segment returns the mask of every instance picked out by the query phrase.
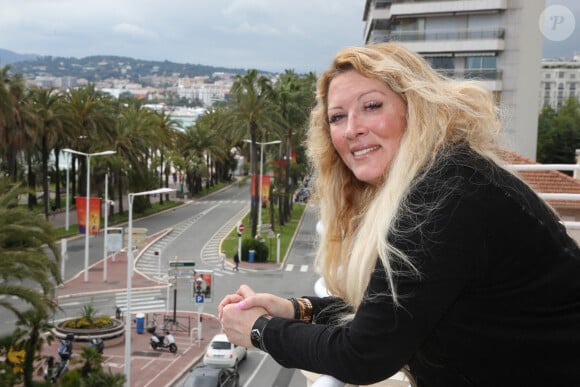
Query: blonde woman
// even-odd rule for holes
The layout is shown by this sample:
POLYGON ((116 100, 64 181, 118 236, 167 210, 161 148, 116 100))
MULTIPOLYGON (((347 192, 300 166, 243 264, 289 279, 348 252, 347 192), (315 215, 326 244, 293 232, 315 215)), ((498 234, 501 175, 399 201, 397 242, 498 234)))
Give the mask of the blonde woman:
POLYGON ((580 385, 580 251, 549 206, 516 176, 504 169, 496 152, 500 125, 491 94, 470 82, 456 82, 439 76, 423 59, 396 44, 388 43, 341 50, 320 78, 307 143, 309 157, 314 168, 314 191, 319 199, 320 216, 324 229, 315 261, 332 297, 306 297, 288 300, 269 294, 256 294, 245 285, 222 301, 218 309, 225 333, 236 344, 261 348, 284 366, 328 374, 344 382, 364 385, 383 380, 406 366, 419 386, 580 385))

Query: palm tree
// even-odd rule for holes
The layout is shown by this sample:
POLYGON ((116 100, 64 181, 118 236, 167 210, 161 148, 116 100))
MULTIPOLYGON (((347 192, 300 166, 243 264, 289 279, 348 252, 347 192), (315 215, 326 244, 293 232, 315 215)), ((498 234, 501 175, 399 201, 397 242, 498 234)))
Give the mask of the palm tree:
MULTIPOLYGON (((97 90, 94 84, 90 84, 84 87, 70 90, 65 97, 66 120, 70 124, 73 131, 68 147, 84 153, 90 153, 93 151, 101 151, 108 148, 117 136, 113 106, 114 106, 110 98, 97 90)), ((86 157, 80 156, 79 158, 81 172, 86 171, 86 157)), ((78 185, 79 191, 87 185, 80 180, 78 185)), ((76 176, 75 169, 75 163, 73 162, 72 176, 76 176)), ((83 193, 90 197, 90 193, 79 192, 81 194, 83 193)), ((73 195, 75 190, 73 181, 73 195)), ((84 182, 87 177, 83 175, 84 182)))
MULTIPOLYGON (((155 141, 156 125, 158 121, 153 112, 144 107, 142 103, 136 100, 130 100, 127 106, 120 107, 117 123, 117 136, 111 143, 112 149, 117 152, 112 165, 116 172, 117 179, 116 185, 120 199, 123 195, 125 186, 132 191, 140 191, 154 188, 157 182, 153 172, 149 169, 151 150, 155 141)), ((138 211, 143 208, 142 204, 148 202, 149 197, 137 197, 135 203, 135 210, 138 211)), ((119 210, 122 211, 122 200, 119 210)))
MULTIPOLYGON (((168 187, 169 185, 170 164, 166 160, 166 154, 167 150, 174 149, 176 145, 177 133, 177 129, 179 126, 179 122, 171 117, 171 116, 164 111, 155 113, 156 128, 154 132, 159 156, 159 187, 168 187)), ((163 195, 160 195, 160 203, 163 203, 163 195)), ((169 196, 167 193, 167 199, 169 196)))
POLYGON ((24 149, 29 149, 34 142, 34 137, 26 123, 26 109, 24 78, 19 74, 9 77, 6 68, 2 74, 3 79, 2 84, 8 93, 3 93, 5 100, 0 103, 2 107, 4 124, 0 124, 0 143, 3 159, 5 164, 4 169, 6 174, 15 182, 19 180, 18 159, 24 149))
POLYGON ((188 128, 187 133, 188 137, 192 142, 197 156, 202 157, 205 155, 207 168, 210 172, 207 177, 206 184, 207 188, 215 183, 214 178, 217 173, 216 162, 225 160, 228 155, 228 149, 223 133, 225 132, 223 122, 224 124, 223 116, 219 110, 210 109, 197 120, 194 126, 188 128))
POLYGON ((289 219, 291 208, 291 197, 292 189, 291 182, 297 180, 291 178, 291 165, 293 144, 302 144, 310 110, 314 101, 314 89, 316 81, 316 77, 312 72, 304 77, 300 77, 293 71, 287 70, 279 79, 275 86, 276 101, 286 125, 285 144, 285 160, 284 205, 278 208, 281 212, 280 223, 289 219))
POLYGON ((24 386, 33 386, 33 381, 34 363, 36 358, 36 354, 40 352, 45 343, 49 345, 54 340, 54 336, 50 333, 53 326, 48 321, 50 317, 48 309, 30 309, 20 315, 16 324, 17 327, 13 335, 14 347, 23 349, 25 352, 24 361, 22 365, 23 371, 23 382, 24 386))
POLYGON ((25 326, 26 330, 17 331, 15 336, 26 350, 26 355, 24 367, 25 381, 26 386, 31 385, 32 365, 37 348, 41 344, 40 334, 45 331, 47 317, 53 308, 51 300, 54 287, 62 282, 58 268, 60 259, 59 251, 54 242, 55 238, 54 229, 44 218, 17 204, 18 196, 24 191, 17 186, 7 185, 5 181, 0 183, 0 242, 0 295, 6 297, 0 297, 0 307, 12 312, 18 319, 18 326, 25 326), (18 301, 24 302, 33 308, 23 312, 18 305, 18 301))
MULTIPOLYGON (((267 77, 258 74, 258 70, 249 70, 244 76, 238 75, 233 84, 231 92, 233 99, 233 105, 234 123, 244 130, 249 135, 251 144, 251 165, 252 175, 256 177, 257 163, 257 148, 256 143, 259 139, 263 140, 268 129, 272 130, 280 126, 280 119, 275 107, 273 91, 271 82, 267 77)), ((258 205, 261 205, 261 198, 252 197, 251 208, 251 219, 252 235, 257 235, 258 211, 258 205)), ((254 178, 254 192, 259 192, 259 179, 254 178)))
MULTIPOLYGON (((42 183, 44 195, 43 194, 44 213, 47 220, 49 216, 49 205, 50 201, 49 190, 49 172, 48 163, 50 154, 58 140, 57 136, 60 134, 60 129, 62 126, 62 109, 60 109, 60 97, 56 89, 35 88, 30 90, 31 107, 36 118, 37 128, 37 134, 39 138, 42 167, 42 183)), ((58 171, 58 163, 57 165, 57 173, 58 171)))

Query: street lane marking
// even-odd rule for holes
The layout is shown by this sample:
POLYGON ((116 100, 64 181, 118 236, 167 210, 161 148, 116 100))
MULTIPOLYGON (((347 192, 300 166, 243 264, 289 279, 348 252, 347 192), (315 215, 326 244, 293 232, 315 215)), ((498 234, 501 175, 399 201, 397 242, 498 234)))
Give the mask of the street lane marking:
POLYGON ((292 264, 287 264, 286 267, 286 269, 284 270, 288 271, 292 271, 294 267, 294 265, 292 264))

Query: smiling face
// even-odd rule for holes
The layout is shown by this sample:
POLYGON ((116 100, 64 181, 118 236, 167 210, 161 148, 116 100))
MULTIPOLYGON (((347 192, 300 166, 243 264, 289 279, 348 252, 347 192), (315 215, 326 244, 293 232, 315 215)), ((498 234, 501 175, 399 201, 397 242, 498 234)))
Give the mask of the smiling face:
POLYGON ((389 167, 399 148, 402 136, 406 126, 406 107, 401 97, 387 87, 385 83, 378 80, 365 77, 353 69, 335 76, 330 83, 328 91, 328 119, 331 137, 334 146, 343 161, 358 179, 372 185, 377 185, 381 182, 385 172, 389 167))

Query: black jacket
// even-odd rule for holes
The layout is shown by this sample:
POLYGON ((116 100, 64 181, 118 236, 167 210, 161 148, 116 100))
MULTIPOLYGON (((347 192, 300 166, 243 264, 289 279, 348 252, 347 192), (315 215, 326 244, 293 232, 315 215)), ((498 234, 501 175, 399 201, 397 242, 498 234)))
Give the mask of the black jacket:
POLYGON ((351 322, 345 325, 335 324, 333 319, 344 304, 337 298, 311 298, 317 324, 307 324, 294 320, 272 318, 264 331, 264 344, 270 354, 282 365, 331 375, 351 384, 370 384, 387 378, 408 364, 419 386, 580 386, 580 250, 551 210, 520 180, 465 147, 459 147, 452 156, 439 161, 411 190, 409 197, 410 210, 404 212, 397 225, 398 232, 389 234, 388 239, 408 255, 421 272, 420 276, 397 276, 396 281, 401 307, 393 306, 382 265, 378 264, 367 290, 368 297, 360 306, 351 322))

